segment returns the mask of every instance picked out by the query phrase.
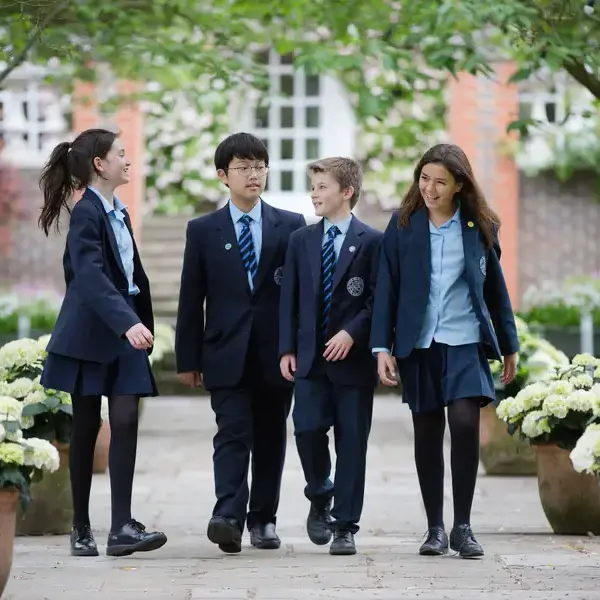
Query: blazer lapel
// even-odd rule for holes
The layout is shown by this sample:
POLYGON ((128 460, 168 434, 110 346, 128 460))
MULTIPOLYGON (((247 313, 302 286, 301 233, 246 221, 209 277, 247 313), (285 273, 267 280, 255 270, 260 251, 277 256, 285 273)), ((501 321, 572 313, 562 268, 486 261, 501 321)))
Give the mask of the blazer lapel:
POLYGON ((254 283, 255 292, 263 282, 270 271, 271 265, 279 244, 279 234, 278 230, 279 222, 275 212, 271 206, 261 201, 262 218, 262 241, 257 274, 254 283))
POLYGON ((350 225, 345 237, 337 262, 334 274, 333 283, 333 291, 337 286, 344 276, 360 248, 361 244, 359 237, 364 233, 364 228, 357 219, 353 216, 350 222, 350 225))
POLYGON ((313 284, 316 295, 320 294, 321 276, 321 251, 323 243, 324 227, 324 222, 322 219, 320 222, 312 226, 311 230, 305 238, 309 263, 313 277, 313 284))
POLYGON ((116 238, 108 215, 101 200, 93 191, 86 189, 84 196, 93 202, 100 212, 106 224, 106 228, 109 241, 112 251, 118 266, 122 274, 126 278, 125 270, 121 258, 116 238))
POLYGON ((415 245, 418 249, 418 253, 417 259, 421 261, 426 277, 428 286, 431 276, 431 245, 428 213, 425 208, 421 208, 414 213, 411 217, 411 232, 415 245))
POLYGON ((475 265, 477 261, 479 242, 479 232, 477 226, 470 220, 461 213, 461 218, 462 234, 465 263, 466 273, 471 274, 471 268, 475 265))
POLYGON ((242 260, 234 224, 229 211, 229 206, 227 203, 223 208, 219 209, 216 229, 219 234, 219 239, 217 245, 216 252, 222 255, 223 259, 231 270, 232 277, 237 281, 241 281, 246 291, 250 294, 251 290, 248 282, 248 275, 244 267, 242 260))

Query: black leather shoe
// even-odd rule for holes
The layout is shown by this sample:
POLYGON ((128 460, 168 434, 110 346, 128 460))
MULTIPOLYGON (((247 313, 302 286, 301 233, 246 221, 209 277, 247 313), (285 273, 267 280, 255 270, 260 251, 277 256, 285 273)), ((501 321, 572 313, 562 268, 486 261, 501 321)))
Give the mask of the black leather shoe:
POLYGON ((307 519, 306 526, 308 535, 311 542, 317 545, 326 545, 331 541, 332 535, 329 526, 331 522, 330 512, 331 508, 331 499, 324 504, 319 504, 312 502, 307 519))
POLYGON ((144 552, 156 550, 161 547, 167 542, 167 538, 165 534, 161 532, 147 532, 145 526, 136 520, 132 519, 122 526, 120 530, 114 532, 110 532, 108 538, 106 552, 107 556, 127 556, 137 552, 144 552))
POLYGON ((219 516, 213 516, 210 520, 208 525, 207 534, 208 539, 213 543, 218 545, 221 550, 226 553, 237 553, 241 552, 241 544, 242 534, 238 522, 234 519, 227 518, 219 516))
POLYGON ((427 534, 427 538, 418 551, 420 555, 433 556, 437 556, 447 554, 448 550, 448 538, 443 528, 438 526, 428 529, 427 534))
POLYGON ((473 533, 470 525, 466 524, 453 526, 450 536, 450 546, 453 551, 458 552, 461 557, 466 559, 482 557, 484 553, 482 546, 477 541, 473 533))
POLYGON ((333 534, 333 541, 328 552, 332 555, 352 555, 356 554, 356 550, 354 536, 350 531, 335 531, 333 534))
POLYGON ((276 532, 275 524, 271 523, 268 523, 263 525, 258 524, 250 528, 250 539, 251 545, 259 549, 280 549, 281 541, 276 532))
POLYGON ((94 539, 93 534, 89 525, 85 525, 83 526, 73 526, 70 536, 70 550, 72 556, 98 556, 99 554, 96 543, 94 539))

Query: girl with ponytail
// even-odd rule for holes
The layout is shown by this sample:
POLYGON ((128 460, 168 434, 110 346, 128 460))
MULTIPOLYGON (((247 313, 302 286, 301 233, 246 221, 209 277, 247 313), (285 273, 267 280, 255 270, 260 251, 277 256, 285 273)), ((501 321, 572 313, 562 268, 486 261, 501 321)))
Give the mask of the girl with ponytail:
POLYGON ((130 164, 119 136, 109 130, 91 129, 82 133, 72 142, 62 142, 56 146, 41 175, 40 186, 45 200, 38 223, 47 236, 52 228, 59 230, 59 220, 65 209, 71 215, 63 260, 66 292, 56 324, 47 348, 48 354, 41 380, 45 387, 70 393, 72 397, 73 421, 70 454, 70 469, 74 511, 74 520, 71 535, 71 554, 77 556, 98 556, 98 551, 90 525, 89 507, 94 449, 101 421, 101 397, 108 396, 111 433, 109 467, 111 486, 112 521, 105 552, 112 556, 125 556, 137 551, 153 550, 165 545, 167 537, 161 532, 150 532, 131 516, 131 501, 137 442, 139 397, 158 395, 148 357, 153 345, 153 315, 149 284, 135 243, 127 209, 114 193, 116 188, 128 182, 130 164), (84 189, 83 197, 71 209, 69 204, 74 192, 84 189))

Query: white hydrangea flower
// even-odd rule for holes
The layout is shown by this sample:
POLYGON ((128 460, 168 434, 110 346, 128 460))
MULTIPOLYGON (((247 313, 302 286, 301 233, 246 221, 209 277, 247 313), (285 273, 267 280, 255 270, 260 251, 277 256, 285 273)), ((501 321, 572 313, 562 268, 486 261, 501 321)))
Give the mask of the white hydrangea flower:
POLYGON ((34 386, 34 383, 30 378, 21 377, 16 379, 10 383, 10 395, 15 398, 21 399, 28 395, 32 390, 34 386))
POLYGON ((574 385, 571 381, 561 380, 557 380, 550 383, 548 387, 548 394, 551 395, 555 394, 559 395, 566 396, 570 395, 574 390, 574 385))
POLYGON ((560 419, 565 418, 570 408, 568 398, 555 394, 547 396, 543 402, 542 409, 544 414, 554 416, 560 419))
POLYGON ((21 402, 14 398, 9 396, 0 396, 0 420, 4 421, 9 420, 21 421, 22 406, 21 402))
POLYGON ((51 337, 51 334, 47 334, 38 338, 38 343, 41 349, 45 352, 46 350, 51 337))
POLYGON ((5 434, 5 439, 8 441, 17 442, 21 442, 23 439, 23 434, 21 429, 17 429, 17 430, 12 432, 6 431, 5 434))
POLYGON ((546 415, 543 410, 538 410, 536 411, 532 411, 526 415, 521 425, 521 430, 523 434, 531 439, 537 438, 545 433, 551 433, 551 429, 546 415))
POLYGON ((577 442, 574 449, 571 451, 570 456, 574 469, 578 472, 591 472, 600 470, 600 424, 591 424, 586 429, 577 442))
POLYGON ((574 376, 570 378, 570 382, 572 383, 575 388, 582 389, 590 389, 593 384, 593 380, 591 376, 587 374, 580 374, 574 376))
POLYGON ((29 438, 24 441, 25 448, 24 456, 25 464, 29 466, 33 466, 38 469, 53 472, 59 468, 60 463, 60 459, 58 451, 51 443, 46 440, 35 438, 29 438))
POLYGON ((578 366, 585 367, 592 366, 597 367, 600 363, 595 357, 588 353, 582 353, 578 354, 573 358, 572 363, 574 366, 578 366))
POLYGON ((0 367, 8 371, 17 368, 21 368, 28 365, 38 364, 43 358, 43 351, 37 341, 29 338, 23 338, 9 342, 0 348, 0 367))
POLYGON ((507 398, 501 402, 497 408, 496 412, 499 418, 505 421, 511 422, 519 417, 525 411, 525 406, 522 398, 518 398, 507 398))
POLYGON ((598 399, 596 395, 589 390, 576 390, 569 398, 570 409, 582 412, 588 412, 592 411, 594 406, 598 399))
POLYGON ((35 421, 34 417, 30 416, 25 416, 21 418, 21 425, 22 429, 30 429, 34 426, 35 422, 35 421))
POLYGON ((46 398, 46 393, 42 390, 37 390, 28 394, 23 400, 23 405, 25 406, 39 403, 43 403, 46 398))
POLYGON ((0 462, 7 464, 12 464, 20 466, 24 464, 24 449, 22 445, 18 443, 5 441, 5 442, 0 443, 0 462))
POLYGON ((516 397, 516 399, 523 403, 523 410, 526 411, 539 407, 544 399, 549 393, 549 388, 545 383, 537 382, 527 386, 519 391, 516 397))

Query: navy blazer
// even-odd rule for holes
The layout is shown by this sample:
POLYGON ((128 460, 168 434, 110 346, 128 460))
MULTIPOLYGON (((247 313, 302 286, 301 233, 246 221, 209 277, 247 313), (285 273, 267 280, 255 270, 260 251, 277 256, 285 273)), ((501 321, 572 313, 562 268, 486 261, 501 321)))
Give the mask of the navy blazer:
MULTIPOLYGON (((354 339, 354 345, 344 360, 326 363, 325 368, 330 379, 336 383, 359 386, 375 386, 377 381, 376 362, 370 350, 369 337, 371 325, 372 305, 382 233, 371 228, 353 216, 341 249, 334 274, 331 308, 327 333, 328 339, 343 329, 354 339)), ((308 377, 316 359, 325 350, 317 347, 320 337, 318 333, 321 309, 321 254, 324 232, 324 220, 293 233, 291 237, 284 270, 280 309, 280 331, 279 354, 294 353, 297 359, 296 377, 303 378, 308 377)))
POLYGON ((196 371, 203 374, 204 384, 207 389, 238 386, 246 368, 248 352, 252 351, 255 364, 259 366, 264 381, 270 385, 287 385, 280 372, 278 356, 278 314, 282 271, 291 232, 306 224, 303 215, 275 208, 262 201, 262 244, 257 273, 252 292, 240 253, 235 230, 228 205, 214 212, 191 220, 188 224, 180 291, 175 344, 178 373, 196 371))
MULTIPOLYGON (((141 322, 150 330, 155 330, 149 282, 142 266, 137 247, 134 240, 134 281, 140 291, 135 298, 135 312, 127 302, 128 285, 114 233, 107 214, 101 201, 95 193, 88 189, 72 210, 63 261, 66 292, 47 350, 53 353, 81 360, 103 363, 111 362, 128 349, 129 343, 123 335, 134 325, 141 322)), ((134 239, 129 216, 125 213, 125 223, 134 239)))
MULTIPOLYGON (((391 349, 395 357, 406 358, 414 348, 423 326, 429 298, 431 275, 431 253, 428 211, 422 207, 413 214, 407 227, 398 227, 399 211, 395 212, 384 234, 375 295, 370 348, 382 347, 391 349)), ((469 288, 471 301, 480 326, 485 353, 488 358, 500 360, 502 355, 509 355, 520 350, 514 316, 506 284, 500 264, 501 251, 497 236, 493 248, 488 249, 477 226, 461 212, 462 232, 465 261, 465 278, 469 288)))

